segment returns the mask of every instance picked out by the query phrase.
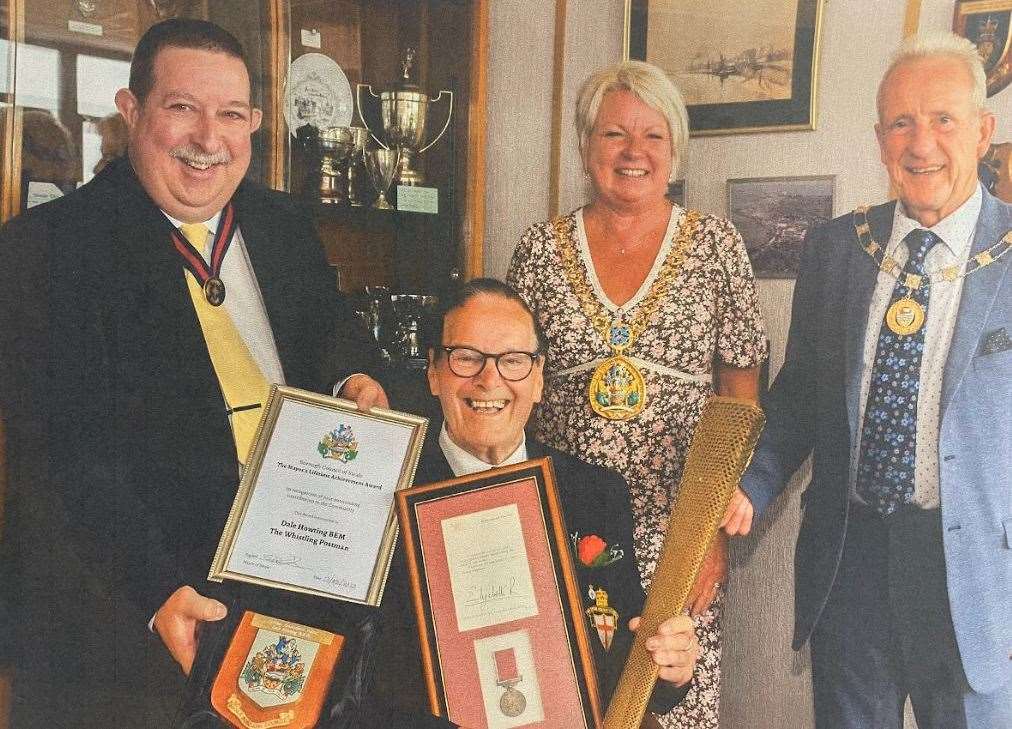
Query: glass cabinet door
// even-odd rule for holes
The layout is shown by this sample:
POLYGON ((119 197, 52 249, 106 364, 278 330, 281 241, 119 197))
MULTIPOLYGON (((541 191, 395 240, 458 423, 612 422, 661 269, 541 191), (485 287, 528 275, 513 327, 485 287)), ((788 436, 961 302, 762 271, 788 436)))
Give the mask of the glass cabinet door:
MULTIPOLYGON (((468 278, 481 273, 481 237, 483 232, 485 75, 489 0, 0 0, 0 222, 86 183, 108 159, 125 151, 125 129, 114 107, 114 92, 127 85, 131 53, 143 31, 168 16, 211 19, 236 35, 243 44, 251 67, 254 103, 264 111, 263 127, 255 136, 250 178, 301 197, 313 212, 340 288, 357 292, 370 283, 409 293, 437 293, 458 278, 468 278), (443 91, 454 93, 452 113, 446 98, 430 103, 423 145, 434 138, 446 121, 446 134, 411 163, 430 191, 413 191, 413 210, 396 199, 398 180, 394 180, 389 193, 401 209, 382 215, 366 206, 320 205, 321 149, 294 136, 285 118, 285 87, 293 65, 310 54, 340 70, 354 96, 357 83, 369 84, 377 95, 409 85, 431 98, 443 91), (407 79, 402 65, 408 53, 413 55, 407 79)), ((378 99, 364 89, 362 112, 379 141, 395 143, 381 118, 378 99)), ((351 125, 363 124, 356 100, 351 125)), ((328 90, 318 98, 324 105, 334 100, 328 90)))
MULTIPOLYGON (((236 34, 245 45, 257 82, 269 77, 267 51, 272 34, 268 2, 243 0, 0 0, 0 139, 2 143, 2 206, 0 216, 4 221, 33 206, 59 196, 88 181, 108 160, 125 152, 125 128, 114 106, 115 91, 128 85, 130 57, 138 39, 150 25, 166 17, 200 17, 214 20, 236 34)), ((257 138, 256 162, 250 174, 266 182, 269 129, 257 138)), ((255 83, 260 104, 265 86, 255 83)))

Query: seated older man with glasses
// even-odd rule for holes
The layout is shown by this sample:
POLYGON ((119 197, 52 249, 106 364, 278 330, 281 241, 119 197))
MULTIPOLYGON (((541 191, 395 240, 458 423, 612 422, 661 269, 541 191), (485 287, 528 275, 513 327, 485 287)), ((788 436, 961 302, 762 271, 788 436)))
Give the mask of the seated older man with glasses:
MULTIPOLYGON (((527 305, 512 288, 494 279, 475 279, 443 305, 429 351, 428 380, 432 394, 439 398, 444 422, 433 424, 416 473, 415 484, 424 484, 545 456, 551 456, 568 530, 580 540, 576 555, 577 577, 587 608, 604 600, 620 616, 614 636, 598 636, 589 622, 592 639, 602 698, 610 698, 632 643, 635 620, 643 608, 644 597, 633 551, 632 518, 625 484, 619 474, 581 461, 526 437, 524 429, 533 407, 542 398, 545 342, 527 305), (590 565, 602 544, 621 556, 603 567, 590 565)), ((382 634, 374 661, 375 675, 369 703, 362 711, 371 727, 448 726, 438 719, 427 725, 417 718, 427 706, 419 649, 407 583, 403 548, 398 546, 383 602, 382 634)), ((686 694, 699 651, 690 618, 677 615, 664 622, 646 644, 660 668, 660 679, 649 709, 665 713, 686 694)))

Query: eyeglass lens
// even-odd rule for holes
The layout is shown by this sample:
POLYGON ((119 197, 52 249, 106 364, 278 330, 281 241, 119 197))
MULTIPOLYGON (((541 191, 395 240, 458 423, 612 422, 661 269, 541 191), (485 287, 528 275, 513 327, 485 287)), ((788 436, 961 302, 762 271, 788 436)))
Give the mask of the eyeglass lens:
POLYGON ((467 348, 454 348, 448 354, 448 359, 451 371, 459 377, 470 377, 478 374, 483 368, 487 359, 494 359, 499 374, 505 379, 514 381, 523 379, 528 376, 533 366, 533 359, 529 353, 521 352, 508 352, 497 355, 489 355, 479 351, 467 348))

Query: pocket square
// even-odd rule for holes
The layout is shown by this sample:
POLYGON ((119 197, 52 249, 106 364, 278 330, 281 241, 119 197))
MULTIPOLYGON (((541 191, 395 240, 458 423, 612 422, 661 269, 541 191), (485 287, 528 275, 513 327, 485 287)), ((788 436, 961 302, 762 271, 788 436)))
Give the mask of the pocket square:
POLYGON ((982 339, 979 356, 985 356, 1003 352, 1012 348, 1012 341, 1004 327, 999 329, 988 332, 982 339))

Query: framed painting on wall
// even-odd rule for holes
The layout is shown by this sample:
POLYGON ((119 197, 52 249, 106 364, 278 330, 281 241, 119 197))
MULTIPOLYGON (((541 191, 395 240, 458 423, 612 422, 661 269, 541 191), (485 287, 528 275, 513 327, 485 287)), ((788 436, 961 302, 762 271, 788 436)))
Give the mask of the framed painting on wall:
POLYGON ((832 219, 835 176, 728 179, 728 216, 743 237, 755 275, 760 278, 793 278, 797 276, 804 238, 812 226, 825 223, 832 219))
POLYGON ((684 95, 690 118, 690 132, 693 136, 751 132, 814 129, 816 122, 816 90, 819 30, 823 0, 756 0, 746 3, 735 0, 626 0, 625 21, 625 58, 647 61, 663 69, 684 95))
POLYGON ((953 21, 953 29, 957 34, 967 38, 975 44, 987 77, 987 96, 991 97, 1006 87, 1012 80, 1012 0, 961 0, 956 3, 953 21))

